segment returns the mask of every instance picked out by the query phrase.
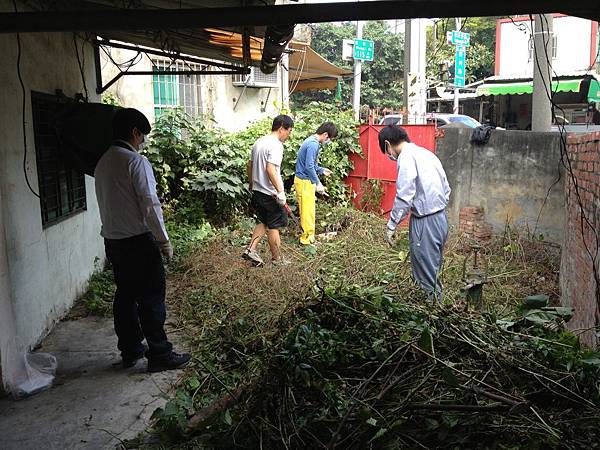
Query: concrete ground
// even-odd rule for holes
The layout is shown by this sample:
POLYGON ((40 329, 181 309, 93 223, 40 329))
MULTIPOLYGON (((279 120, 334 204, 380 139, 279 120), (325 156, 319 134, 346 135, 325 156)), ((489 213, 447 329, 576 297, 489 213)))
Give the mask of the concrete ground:
POLYGON ((123 440, 133 438, 146 427, 152 412, 166 402, 161 396, 169 390, 182 374, 181 370, 150 374, 146 372, 146 359, 140 360, 136 366, 130 369, 113 367, 114 363, 120 361, 111 319, 91 317, 60 322, 37 351, 50 353, 56 356, 58 363, 57 375, 52 388, 31 397, 18 401, 7 398, 0 399, 0 450, 19 450, 114 449, 123 440))

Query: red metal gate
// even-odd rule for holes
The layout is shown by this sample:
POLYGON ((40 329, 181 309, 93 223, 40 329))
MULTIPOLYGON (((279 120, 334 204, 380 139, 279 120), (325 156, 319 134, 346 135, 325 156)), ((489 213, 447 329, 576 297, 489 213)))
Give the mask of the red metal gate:
MULTIPOLYGON (((359 127, 359 139, 363 154, 359 155, 353 154, 349 157, 354 163, 354 169, 346 179, 346 183, 351 187, 354 206, 359 209, 365 209, 384 214, 387 219, 393 206, 395 194, 395 186, 397 171, 396 163, 390 160, 380 151, 378 139, 380 130, 384 128, 384 125, 370 125, 364 124, 359 127), (370 204, 371 200, 377 196, 373 189, 375 184, 379 184, 382 191, 382 197, 379 205, 370 204)), ((403 127, 407 132, 412 142, 435 153, 435 125, 404 125, 403 127)))

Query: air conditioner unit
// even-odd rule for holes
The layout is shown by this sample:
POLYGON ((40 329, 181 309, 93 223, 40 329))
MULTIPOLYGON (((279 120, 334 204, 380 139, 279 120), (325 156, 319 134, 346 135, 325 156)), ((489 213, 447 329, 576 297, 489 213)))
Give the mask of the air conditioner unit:
POLYGON ((250 73, 246 75, 242 74, 236 74, 231 77, 233 77, 232 81, 234 86, 241 87, 248 86, 246 87, 261 88, 277 88, 279 85, 278 81, 279 79, 278 74, 279 68, 270 74, 265 74, 257 67, 250 67, 250 73))

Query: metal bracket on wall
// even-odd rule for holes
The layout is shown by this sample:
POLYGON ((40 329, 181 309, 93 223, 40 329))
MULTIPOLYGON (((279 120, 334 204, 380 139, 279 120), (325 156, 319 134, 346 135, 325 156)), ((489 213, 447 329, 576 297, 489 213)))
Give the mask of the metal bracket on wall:
POLYGON ((96 74, 96 93, 101 94, 105 91, 122 77, 128 75, 230 75, 239 74, 246 75, 250 74, 250 68, 219 62, 188 56, 152 49, 98 39, 93 42, 96 74), (135 51, 149 55, 161 56, 175 61, 176 60, 204 65, 206 69, 198 70, 160 70, 144 71, 122 70, 119 67, 119 73, 104 85, 103 82, 101 69, 100 52, 101 47, 108 47, 135 51), (221 70, 212 70, 216 68, 221 70))

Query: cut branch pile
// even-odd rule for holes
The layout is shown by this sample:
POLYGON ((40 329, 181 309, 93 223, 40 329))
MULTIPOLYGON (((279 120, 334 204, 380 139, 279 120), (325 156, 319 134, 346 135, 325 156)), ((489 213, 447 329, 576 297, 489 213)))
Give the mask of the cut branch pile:
POLYGON ((321 245, 314 256, 286 247, 293 263, 290 268, 249 269, 240 259, 240 249, 219 238, 207 249, 190 257, 183 271, 173 279, 171 297, 176 297, 180 323, 194 345, 195 364, 176 397, 154 416, 158 428, 176 435, 176 448, 357 448, 530 448, 598 448, 600 433, 600 357, 579 347, 577 337, 563 329, 569 313, 563 309, 526 305, 516 308, 525 295, 535 294, 545 279, 552 302, 556 300, 556 255, 551 247, 510 234, 493 244, 486 253, 491 281, 485 292, 488 304, 487 313, 468 312, 457 296, 463 257, 458 240, 449 243, 445 267, 446 305, 438 307, 423 302, 410 282, 410 268, 406 260, 406 241, 391 251, 381 240, 381 220, 357 213, 332 241, 321 245))

